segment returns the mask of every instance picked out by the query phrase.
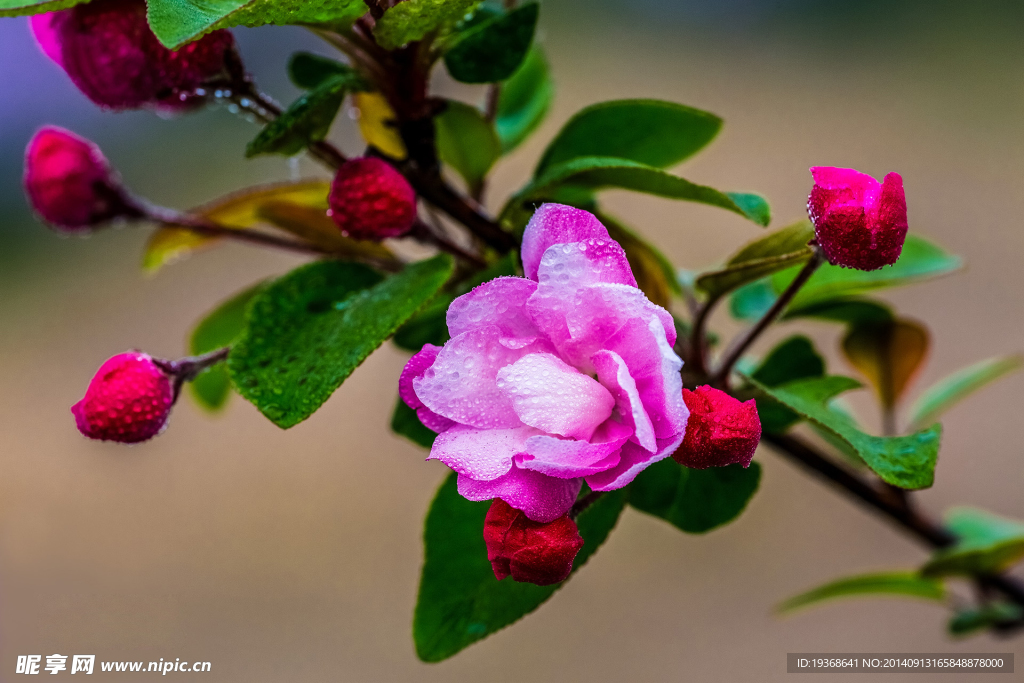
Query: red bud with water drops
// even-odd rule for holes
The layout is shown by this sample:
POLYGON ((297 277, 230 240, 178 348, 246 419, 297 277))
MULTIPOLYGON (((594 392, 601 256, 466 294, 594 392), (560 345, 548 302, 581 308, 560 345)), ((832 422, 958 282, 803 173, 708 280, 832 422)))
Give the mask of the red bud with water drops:
POLYGON ((238 78, 241 70, 232 35, 226 30, 213 31, 173 52, 159 42, 147 23, 145 2, 141 0, 94 0, 68 9, 31 17, 31 28, 42 50, 64 69, 76 86, 93 102, 108 109, 121 110, 151 107, 162 110, 179 111, 201 105, 207 95, 204 86, 214 82, 227 82, 238 78))
POLYGON ((871 176, 852 169, 828 167, 811 167, 811 172, 815 183, 808 200, 808 213, 814 225, 817 241, 830 264, 868 271, 894 264, 900 256, 908 229, 907 209, 902 179, 898 173, 889 173, 880 183, 871 176))
POLYGON ((386 161, 372 156, 348 160, 338 171, 330 189, 328 213, 342 232, 356 239, 378 240, 390 237, 398 237, 410 231, 416 219, 416 195, 408 181, 386 161))
POLYGON ((84 397, 71 408, 80 432, 88 438, 125 443, 138 443, 154 437, 165 428, 175 397, 174 379, 149 355, 139 352, 128 352, 111 357, 101 366, 90 383, 84 397))
POLYGON ((543 586, 561 582, 571 574, 574 559, 584 544, 574 521, 565 516, 548 523, 542 523, 531 520, 522 512, 513 508, 500 499, 495 498, 485 518, 483 534, 492 568, 497 579, 501 580, 511 575, 514 580, 543 586))
POLYGON ((682 392, 684 401, 689 411, 683 443, 672 456, 680 464, 690 468, 699 469, 739 464, 745 468, 749 466, 761 436, 761 424, 754 399, 742 402, 722 391, 706 385, 691 391, 684 388, 682 392))
POLYGON ((26 193, 35 211, 48 223, 64 231, 82 232, 119 217, 139 216, 139 211, 130 205, 116 175, 96 144, 59 127, 46 127, 35 133, 26 150, 24 181, 26 193))

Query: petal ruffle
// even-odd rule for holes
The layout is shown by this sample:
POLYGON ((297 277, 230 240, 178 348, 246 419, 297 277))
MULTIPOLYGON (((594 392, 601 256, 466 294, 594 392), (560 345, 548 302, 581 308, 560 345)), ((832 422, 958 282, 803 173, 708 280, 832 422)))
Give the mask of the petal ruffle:
POLYGON ((500 498, 512 507, 522 511, 526 516, 532 520, 544 523, 550 522, 567 513, 574 503, 582 486, 582 478, 564 479, 552 477, 536 472, 520 469, 514 465, 512 469, 503 476, 491 481, 479 481, 460 474, 457 481, 457 489, 460 495, 472 501, 480 501, 500 498))
POLYGON ((606 229, 594 215, 586 211, 565 205, 553 203, 546 203, 536 210, 524 231, 521 249, 521 257, 526 277, 532 280, 538 280, 538 267, 547 248, 554 244, 573 243, 592 238, 609 239, 609 234, 606 229))
POLYGON ((672 438, 657 440, 657 448, 653 453, 630 441, 626 442, 621 449, 619 463, 615 466, 599 473, 586 477, 587 484, 595 491, 606 491, 619 489, 631 483, 639 473, 647 467, 671 455, 683 441, 683 432, 672 438))
POLYGON ((422 403, 416 395, 413 385, 413 380, 423 375, 428 368, 432 366, 442 348, 429 344, 425 344, 420 352, 411 357, 404 368, 399 379, 399 396, 409 407, 415 410, 422 424, 433 431, 440 433, 445 431, 455 424, 452 420, 434 413, 422 403))
POLYGON ((538 430, 528 427, 483 430, 461 425, 457 425, 438 436, 435 440, 428 458, 439 460, 458 473, 479 481, 492 481, 507 473, 511 469, 514 455, 523 451, 528 439, 538 434, 538 430))
POLYGON ((588 441, 598 426, 611 416, 615 401, 607 389, 591 377, 583 374, 551 353, 532 353, 497 372, 497 387, 509 400, 519 418, 523 423, 549 433, 588 441))
POLYGON ((635 381, 631 376, 624 360, 614 351, 602 350, 592 356, 592 361, 597 371, 600 382, 609 390, 616 401, 616 406, 624 423, 632 428, 634 440, 648 451, 656 450, 655 434, 652 422, 644 407, 635 381))
POLYGON ((605 443, 594 443, 570 439, 561 439, 547 435, 532 436, 527 440, 523 451, 516 455, 515 462, 521 468, 560 478, 586 477, 610 469, 619 463, 619 452, 628 438, 628 431, 616 440, 605 443))
POLYGON ((517 277, 500 277, 483 284, 454 300, 447 311, 447 326, 452 337, 489 325, 497 325, 504 337, 526 340, 531 340, 539 336, 539 332, 526 312, 525 303, 536 290, 537 282, 517 277))

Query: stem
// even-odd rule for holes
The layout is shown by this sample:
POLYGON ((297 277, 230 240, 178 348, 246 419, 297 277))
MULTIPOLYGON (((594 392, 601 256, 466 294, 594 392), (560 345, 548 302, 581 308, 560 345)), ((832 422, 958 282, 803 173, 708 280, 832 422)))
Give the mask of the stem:
MULTIPOLYGON (((769 443, 782 455, 802 465, 835 486, 858 499, 896 523, 912 535, 933 548, 944 548, 956 542, 956 537, 948 531, 922 514, 913 506, 891 498, 859 477, 831 461, 800 437, 791 435, 763 435, 762 441, 769 443)), ((1024 607, 1024 586, 1013 578, 1000 574, 975 576, 976 580, 980 585, 1001 592, 1005 597, 1024 607)), ((1024 621, 999 625, 999 630, 1008 631, 1024 627, 1024 621)))
POLYGON ((465 261, 477 270, 482 270, 487 267, 487 263, 475 254, 469 252, 453 242, 445 235, 426 222, 418 219, 413 227, 412 235, 437 246, 443 250, 465 261))
POLYGON ((819 246, 814 242, 813 246, 814 252, 810 259, 792 282, 760 320, 732 344, 719 368, 712 378, 712 384, 719 387, 726 381, 733 366, 756 339, 781 313, 800 289, 823 262, 824 255, 819 246))
POLYGON ((567 514, 570 519, 574 520, 584 511, 604 495, 605 492, 601 491, 592 491, 575 503, 567 514))
POLYGON ((691 332, 691 357, 688 359, 692 365, 691 372, 697 377, 705 376, 707 372, 707 344, 705 336, 705 328, 711 312, 719 298, 715 297, 708 300, 702 305, 691 306, 691 310, 695 311, 693 319, 693 326, 691 332))
POLYGON ((187 381, 191 381, 203 371, 217 364, 226 360, 230 352, 230 347, 224 347, 199 356, 187 357, 174 361, 154 359, 154 363, 166 373, 173 377, 173 397, 172 402, 176 402, 183 384, 187 381))

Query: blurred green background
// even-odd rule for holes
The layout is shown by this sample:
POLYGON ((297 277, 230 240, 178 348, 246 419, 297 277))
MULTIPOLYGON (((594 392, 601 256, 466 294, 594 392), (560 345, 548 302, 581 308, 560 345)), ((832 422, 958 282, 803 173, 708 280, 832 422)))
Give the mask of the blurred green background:
MULTIPOLYGON (((440 665, 421 665, 414 656, 409 628, 421 559, 420 522, 445 469, 386 429, 404 356, 388 346, 374 355, 312 419, 284 433, 235 396, 224 415, 210 418, 183 399, 163 436, 139 447, 120 447, 81 439, 68 412, 103 359, 132 347, 166 357, 182 356, 191 324, 218 301, 261 278, 288 270, 298 259, 231 244, 145 277, 138 268, 146 229, 110 230, 85 239, 61 237, 34 222, 20 193, 21 152, 36 126, 55 122, 97 141, 133 189, 161 203, 187 208, 247 184, 288 178, 297 170, 282 159, 243 160, 242 150, 256 128, 220 109, 168 121, 146 113, 110 115, 96 110, 34 46, 24 19, 0 19, 0 479, 0 679, 10 678, 19 654, 96 654, 98 660, 211 660, 212 675, 175 674, 179 680, 256 681, 785 680, 785 652, 1022 652, 1021 640, 947 640, 944 609, 910 601, 855 600, 777 620, 770 609, 783 598, 844 573, 915 566, 925 559, 924 549, 763 448, 757 457, 767 468, 761 490, 739 522, 705 536, 686 536, 658 520, 627 510, 613 536, 582 572, 534 615, 440 665)), ((895 169, 905 178, 911 229, 966 257, 964 273, 885 295, 904 314, 928 323, 935 336, 930 361, 910 394, 971 361, 1024 348, 1024 233, 1019 225, 1024 207, 1024 8, 1020 3, 605 0, 547 0, 539 36, 550 56, 558 91, 553 111, 538 135, 497 169, 491 196, 495 203, 523 182, 546 140, 579 107, 605 99, 655 96, 714 111, 727 122, 717 142, 678 171, 693 181, 766 195, 779 226, 803 216, 811 165, 852 166, 879 177, 895 169)), ((935 487, 920 497, 932 513, 963 502, 1024 519, 1019 406, 1024 380, 1015 376, 948 414, 935 487)), ((606 204, 654 239, 678 265, 697 269, 718 262, 759 229, 721 210, 615 192, 606 204)), ((266 90, 285 102, 297 94, 285 79, 284 60, 294 49, 325 49, 299 29, 237 30, 246 63, 266 90)), ((838 357, 836 327, 804 323, 839 373, 853 373, 838 357)), ((354 124, 343 115, 332 135, 348 153, 360 151, 354 124)), ((878 425, 865 394, 855 403, 865 424, 878 425)), ((758 350, 796 329, 774 330, 758 350)), ((304 159, 299 174, 320 173, 304 159)), ((437 88, 454 91, 442 73, 437 88)))

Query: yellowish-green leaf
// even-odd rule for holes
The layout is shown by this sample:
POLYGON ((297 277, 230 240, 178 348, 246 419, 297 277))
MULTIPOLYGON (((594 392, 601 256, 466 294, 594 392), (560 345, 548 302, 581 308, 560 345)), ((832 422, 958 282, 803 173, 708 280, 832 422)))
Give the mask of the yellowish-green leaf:
POLYGON ((342 234, 336 225, 323 208, 283 201, 273 201, 260 206, 258 213, 261 219, 316 246, 329 250, 342 258, 357 260, 371 259, 380 262, 389 262, 397 266, 399 262, 391 251, 381 243, 365 240, 356 240, 342 234))
POLYGON ((875 390, 884 408, 891 409, 898 403, 909 383, 920 367, 929 350, 929 333, 922 325, 906 319, 894 319, 883 323, 872 323, 853 326, 843 339, 842 348, 846 359, 866 377, 875 390))
POLYGON ((456 170, 465 181, 471 192, 476 192, 495 162, 501 154, 501 144, 493 126, 476 107, 454 100, 448 100, 446 110, 435 119, 437 132, 437 146, 440 159, 456 170))
POLYGON ((396 159, 403 159, 408 155, 404 144, 395 125, 396 117, 385 97, 379 93, 363 92, 353 94, 353 104, 359 113, 359 126, 361 134, 365 141, 385 154, 396 159))
POLYGON ((959 402, 990 383, 1020 369, 1024 364, 1024 356, 1014 355, 984 360, 954 373, 937 382, 920 396, 910 410, 910 420, 913 425, 919 425, 934 421, 959 402))
POLYGON ((777 606, 776 611, 780 613, 786 613, 827 600, 850 597, 902 596, 918 598, 935 601, 943 601, 947 593, 942 582, 931 578, 926 578, 915 572, 884 572, 842 578, 788 599, 777 606))
POLYGON ((731 258, 723 268, 700 275, 696 281, 696 287, 706 293, 710 299, 716 299, 741 286, 809 259, 813 252, 807 245, 813 235, 813 228, 808 221, 801 221, 752 242, 744 247, 731 258))
POLYGON ((949 511, 946 516, 946 527, 959 539, 955 545, 938 551, 922 569, 922 574, 933 577, 993 573, 1005 570, 1024 557, 1024 523, 982 510, 960 506, 949 511))
POLYGON ((0 17, 9 17, 40 14, 65 9, 81 3, 88 0, 0 0, 0 17))
POLYGON ((468 13, 481 0, 405 0, 386 10, 374 27, 374 35, 377 43, 386 50, 394 50, 409 42, 421 40, 430 33, 454 24, 468 13))

